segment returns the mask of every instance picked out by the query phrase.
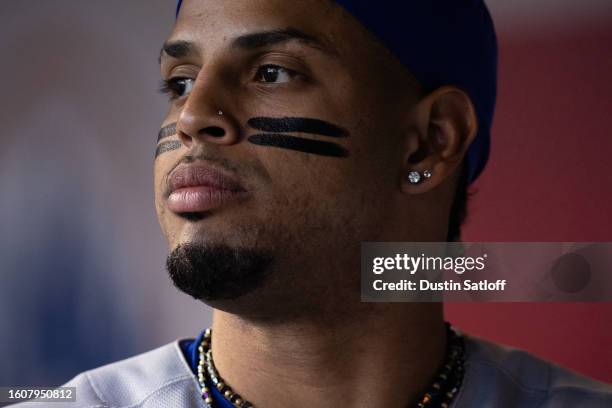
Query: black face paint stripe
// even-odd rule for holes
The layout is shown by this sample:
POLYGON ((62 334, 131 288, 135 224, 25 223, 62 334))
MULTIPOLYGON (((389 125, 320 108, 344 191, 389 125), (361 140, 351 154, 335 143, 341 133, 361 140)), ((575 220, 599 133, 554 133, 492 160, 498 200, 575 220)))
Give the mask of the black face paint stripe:
POLYGON ((256 145, 274 147, 287 149, 324 156, 336 157, 340 158, 349 156, 348 150, 335 143, 323 141, 307 139, 303 138, 280 134, 257 134, 248 137, 248 141, 256 145))
POLYGON ((179 141, 173 140, 172 141, 168 141, 160 143, 157 147, 155 153, 155 158, 156 158, 160 155, 167 152, 179 149, 182 145, 183 144, 179 141))
POLYGON ((158 136, 157 142, 158 142, 165 138, 170 137, 176 134, 176 128, 177 122, 170 124, 160 129, 158 136))
POLYGON ((264 117, 256 117, 248 120, 248 125, 255 129, 265 132, 280 133, 294 132, 314 134, 332 137, 347 137, 349 133, 344 129, 335 125, 322 120, 309 118, 291 117, 274 118, 264 117))

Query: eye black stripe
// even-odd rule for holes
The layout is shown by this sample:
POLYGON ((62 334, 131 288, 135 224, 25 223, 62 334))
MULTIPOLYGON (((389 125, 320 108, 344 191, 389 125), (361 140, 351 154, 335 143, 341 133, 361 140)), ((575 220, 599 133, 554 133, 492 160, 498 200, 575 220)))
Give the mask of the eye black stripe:
POLYGON ((167 152, 179 149, 182 145, 183 144, 179 141, 173 140, 172 141, 168 141, 160 143, 157 147, 155 153, 155 158, 156 158, 160 155, 167 152))
POLYGON ((158 142, 165 138, 172 136, 176 134, 176 128, 177 122, 170 124, 160 129, 158 136, 157 142, 158 142))
POLYGON ((256 117, 248 120, 248 125, 255 129, 265 132, 279 133, 294 132, 315 134, 324 136, 335 137, 347 137, 348 133, 346 130, 330 123, 318 119, 294 117, 271 118, 265 117, 256 117))
POLYGON ((288 149, 308 153, 332 157, 346 157, 350 154, 345 148, 335 143, 323 141, 308 139, 280 134, 258 134, 248 137, 248 141, 256 145, 265 146, 288 149))

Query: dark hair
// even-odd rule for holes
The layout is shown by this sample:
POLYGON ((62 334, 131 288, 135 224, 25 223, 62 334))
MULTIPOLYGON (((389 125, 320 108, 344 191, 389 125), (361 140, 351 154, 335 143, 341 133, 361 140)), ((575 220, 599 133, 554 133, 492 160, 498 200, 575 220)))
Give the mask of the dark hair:
POLYGON ((451 242, 460 241, 461 239, 461 228, 467 217, 467 209, 469 198, 473 193, 468 191, 469 189, 467 169, 467 166, 463 165, 462 166, 461 172, 458 180, 454 198, 450 213, 447 237, 447 241, 451 242))

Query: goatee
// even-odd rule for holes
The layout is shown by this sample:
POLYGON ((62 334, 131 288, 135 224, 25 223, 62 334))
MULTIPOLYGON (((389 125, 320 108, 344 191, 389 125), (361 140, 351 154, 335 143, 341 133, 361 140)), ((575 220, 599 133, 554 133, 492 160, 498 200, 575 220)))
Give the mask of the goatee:
POLYGON ((264 284, 269 267, 272 261, 272 257, 269 253, 259 250, 232 247, 221 245, 194 244, 189 243, 177 246, 167 258, 166 266, 174 285, 180 290, 199 300, 207 301, 236 299, 255 290, 264 284))

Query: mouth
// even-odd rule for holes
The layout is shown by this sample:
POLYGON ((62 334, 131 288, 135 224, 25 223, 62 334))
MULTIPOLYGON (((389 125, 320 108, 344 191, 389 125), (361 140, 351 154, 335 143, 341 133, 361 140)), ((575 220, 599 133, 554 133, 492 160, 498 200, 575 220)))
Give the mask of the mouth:
POLYGON ((202 164, 178 166, 170 175, 168 182, 167 206, 169 210, 189 220, 197 220, 203 218, 203 215, 208 214, 212 211, 231 204, 239 203, 247 198, 248 192, 236 178, 226 173, 202 164))

